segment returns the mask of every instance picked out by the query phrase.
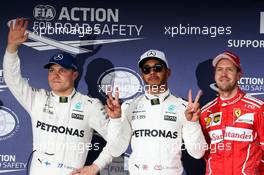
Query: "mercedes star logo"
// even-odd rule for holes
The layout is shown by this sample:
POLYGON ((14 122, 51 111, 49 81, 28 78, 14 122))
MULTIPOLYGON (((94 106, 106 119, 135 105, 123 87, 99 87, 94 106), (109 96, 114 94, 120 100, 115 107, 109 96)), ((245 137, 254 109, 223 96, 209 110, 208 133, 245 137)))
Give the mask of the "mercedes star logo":
POLYGON ((63 59, 63 55, 61 54, 56 55, 54 56, 54 60, 62 60, 63 59))
POLYGON ((156 54, 156 52, 154 51, 149 51, 147 54, 147 56, 155 56, 156 54))

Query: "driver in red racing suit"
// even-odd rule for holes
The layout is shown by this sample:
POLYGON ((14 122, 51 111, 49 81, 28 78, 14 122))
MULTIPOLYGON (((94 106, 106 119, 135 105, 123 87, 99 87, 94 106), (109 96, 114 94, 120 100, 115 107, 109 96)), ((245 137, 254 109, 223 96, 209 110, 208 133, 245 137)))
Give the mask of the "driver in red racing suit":
POLYGON ((241 76, 240 58, 231 52, 224 52, 217 56, 213 61, 213 65, 215 68, 215 80, 218 88, 219 96, 215 99, 203 107, 200 120, 204 134, 208 143, 210 143, 209 151, 207 153, 206 174, 209 175, 213 174, 214 175, 241 175, 239 174, 248 175, 255 175, 264 174, 264 172, 259 167, 264 147, 264 120, 263 112, 264 106, 262 101, 244 93, 239 88, 237 83, 241 76))

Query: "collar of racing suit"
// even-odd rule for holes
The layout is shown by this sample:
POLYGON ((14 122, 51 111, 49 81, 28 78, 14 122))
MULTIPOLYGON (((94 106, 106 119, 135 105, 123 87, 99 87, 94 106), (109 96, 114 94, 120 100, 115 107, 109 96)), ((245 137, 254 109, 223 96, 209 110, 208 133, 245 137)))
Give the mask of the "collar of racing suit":
POLYGON ((155 99, 158 98, 163 101, 165 101, 170 95, 170 91, 168 88, 168 90, 162 93, 153 95, 154 94, 145 93, 145 96, 147 100, 155 99))
POLYGON ((223 107, 229 105, 231 105, 239 101, 245 94, 245 93, 241 91, 242 90, 238 88, 238 90, 236 94, 233 98, 226 100, 221 99, 220 95, 218 98, 218 103, 223 107))
MULTIPOLYGON (((61 102, 61 98, 71 99, 70 100, 73 98, 77 91, 74 89, 73 89, 72 93, 69 95, 64 97, 56 95, 54 92, 51 92, 51 95, 53 99, 57 102, 61 102)), ((69 102, 69 100, 66 101, 69 102)))

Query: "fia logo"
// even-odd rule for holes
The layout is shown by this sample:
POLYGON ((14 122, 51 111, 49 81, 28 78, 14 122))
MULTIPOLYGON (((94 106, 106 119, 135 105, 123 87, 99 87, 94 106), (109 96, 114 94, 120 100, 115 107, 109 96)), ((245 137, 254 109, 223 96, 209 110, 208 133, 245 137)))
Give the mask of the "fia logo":
POLYGON ((49 5, 37 5, 33 10, 33 15, 35 18, 35 19, 43 21, 49 21, 53 20, 56 15, 56 12, 54 7, 49 5))

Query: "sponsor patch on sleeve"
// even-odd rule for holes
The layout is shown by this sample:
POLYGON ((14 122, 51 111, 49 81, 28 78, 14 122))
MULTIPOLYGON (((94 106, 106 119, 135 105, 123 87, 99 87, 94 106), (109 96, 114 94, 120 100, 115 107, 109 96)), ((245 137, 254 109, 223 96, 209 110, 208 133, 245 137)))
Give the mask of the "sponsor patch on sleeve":
POLYGON ((218 112, 216 113, 210 114, 209 117, 205 118, 206 128, 208 128, 212 126, 216 126, 221 124, 222 112, 218 112))

